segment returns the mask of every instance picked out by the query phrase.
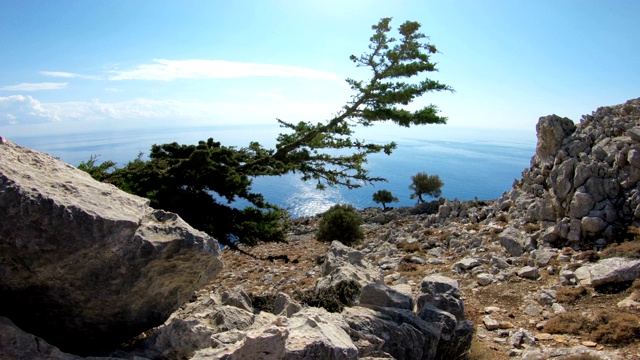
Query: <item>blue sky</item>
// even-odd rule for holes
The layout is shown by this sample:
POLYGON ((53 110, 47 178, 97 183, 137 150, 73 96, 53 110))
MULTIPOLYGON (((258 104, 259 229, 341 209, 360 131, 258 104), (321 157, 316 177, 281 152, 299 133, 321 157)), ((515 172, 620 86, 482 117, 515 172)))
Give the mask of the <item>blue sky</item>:
POLYGON ((465 127, 534 130, 538 117, 555 113, 579 121, 581 116, 603 105, 615 105, 640 95, 640 0, 544 0, 528 1, 506 0, 423 0, 419 1, 333 0, 136 1, 2 0, 0 6, 0 134, 5 137, 94 131, 241 124, 276 124, 276 118, 294 122, 329 119, 352 95, 344 78, 366 78, 367 72, 355 68, 348 55, 366 52, 373 26, 381 17, 392 17, 395 27, 407 20, 418 21, 440 53, 433 57, 440 71, 428 75, 455 88, 455 93, 431 93, 416 102, 414 106, 436 104, 449 119, 447 128, 465 127))

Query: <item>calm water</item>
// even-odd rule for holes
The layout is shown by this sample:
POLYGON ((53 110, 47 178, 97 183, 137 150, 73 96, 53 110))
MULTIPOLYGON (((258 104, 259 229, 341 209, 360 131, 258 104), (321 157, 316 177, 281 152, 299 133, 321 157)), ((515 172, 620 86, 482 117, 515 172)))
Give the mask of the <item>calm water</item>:
MULTIPOLYGON (((411 206, 416 202, 410 199, 409 187, 411 175, 424 171, 431 175, 439 175, 443 181, 442 196, 451 199, 496 199, 511 188, 513 181, 521 177, 521 172, 528 166, 535 151, 535 134, 513 131, 478 130, 435 127, 426 132, 419 132, 412 130, 378 129, 376 133, 358 132, 360 138, 365 135, 367 140, 385 142, 392 140, 398 142, 398 148, 391 156, 377 155, 370 157, 368 167, 372 176, 384 177, 389 181, 353 190, 341 188, 329 188, 324 191, 317 191, 314 184, 301 182, 295 175, 255 178, 253 190, 264 194, 267 200, 289 209, 293 216, 313 215, 324 211, 336 203, 349 203, 359 208, 378 205, 370 199, 375 191, 386 188, 401 200, 391 206, 411 206)), ((102 160, 112 160, 122 164, 135 158, 139 152, 148 152, 151 145, 172 142, 189 144, 212 137, 226 145, 245 146, 252 140, 260 141, 264 146, 273 146, 273 142, 280 129, 275 126, 229 126, 200 128, 139 130, 57 136, 19 137, 8 138, 18 144, 48 153, 74 165, 94 155, 99 155, 102 160)))

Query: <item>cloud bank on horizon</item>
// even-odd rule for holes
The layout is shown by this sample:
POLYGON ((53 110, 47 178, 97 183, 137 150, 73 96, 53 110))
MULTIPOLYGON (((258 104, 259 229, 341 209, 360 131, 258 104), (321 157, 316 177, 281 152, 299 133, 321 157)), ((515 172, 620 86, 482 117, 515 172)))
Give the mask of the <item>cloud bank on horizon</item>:
POLYGON ((333 0, 301 2, 244 0, 235 2, 148 3, 144 2, 102 3, 70 0, 62 4, 26 0, 18 2, 0 2, 0 31, 7 36, 0 62, 0 134, 11 136, 16 134, 59 133, 117 128, 235 124, 275 124, 276 117, 291 121, 323 121, 339 111, 352 94, 344 81, 348 77, 365 80, 370 74, 353 66, 347 57, 366 51, 372 26, 382 17, 393 16, 392 27, 397 28, 404 20, 416 20, 441 52, 434 56, 440 72, 428 75, 453 87, 457 92, 428 94, 412 106, 437 105, 453 127, 511 128, 533 131, 538 117, 554 113, 577 120, 599 106, 615 104, 640 96, 640 72, 636 71, 640 41, 639 2, 603 2, 595 0, 516 2, 500 0, 491 3, 405 0, 398 4, 380 0, 354 0, 347 5, 333 0))

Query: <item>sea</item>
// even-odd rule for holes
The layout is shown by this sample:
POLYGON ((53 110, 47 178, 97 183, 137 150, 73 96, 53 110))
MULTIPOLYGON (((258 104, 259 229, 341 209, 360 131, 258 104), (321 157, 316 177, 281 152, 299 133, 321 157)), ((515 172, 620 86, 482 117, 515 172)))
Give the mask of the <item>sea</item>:
MULTIPOLYGON (((530 165, 530 161, 535 152, 536 138, 534 131, 457 128, 446 125, 430 125, 417 129, 405 129, 383 125, 356 130, 356 138, 378 143, 396 142, 399 146, 391 155, 377 154, 370 156, 366 165, 371 176, 385 178, 387 182, 378 182, 373 185, 364 184, 359 188, 350 190, 343 187, 329 187, 324 190, 317 190, 314 182, 302 182, 296 174, 272 177, 260 177, 253 179, 252 190, 263 194, 267 200, 289 210, 292 217, 311 216, 324 212, 334 204, 350 204, 358 208, 381 206, 372 201, 373 192, 383 189, 389 190, 399 201, 388 205, 394 207, 415 205, 415 200, 410 199, 411 176, 419 172, 426 172, 430 175, 438 175, 444 183, 441 196, 450 199, 469 200, 473 199, 488 200, 496 199, 511 188, 514 180, 521 178, 522 171, 530 165)), ((49 135, 6 137, 18 144, 44 152, 76 166, 94 155, 98 155, 98 161, 111 160, 122 165, 142 154, 148 153, 152 144, 176 142, 183 144, 193 144, 211 137, 225 145, 238 147, 247 146, 250 141, 257 141, 266 146, 274 147, 276 136, 284 130, 274 125, 226 125, 174 128, 121 130, 49 135)), ((236 206, 245 206, 240 202, 236 206)))

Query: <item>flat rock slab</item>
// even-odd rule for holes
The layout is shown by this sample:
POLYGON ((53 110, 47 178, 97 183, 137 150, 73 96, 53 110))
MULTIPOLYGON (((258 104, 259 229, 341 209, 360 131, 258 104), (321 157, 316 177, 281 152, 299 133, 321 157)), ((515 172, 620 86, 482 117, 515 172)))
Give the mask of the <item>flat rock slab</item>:
POLYGON ((575 270, 574 274, 582 285, 593 286, 595 287, 612 283, 631 281, 640 278, 640 260, 634 260, 625 258, 615 257, 601 260, 594 264, 585 265, 575 270))
POLYGON ((82 354, 118 343, 165 321, 173 311, 189 300, 194 291, 209 283, 222 268, 219 246, 215 239, 191 227, 175 214, 151 208, 148 200, 120 191, 116 187, 93 180, 88 174, 45 154, 19 146, 5 139, 0 145, 0 295, 0 314, 8 317, 22 329, 41 337, 62 350, 82 354))

